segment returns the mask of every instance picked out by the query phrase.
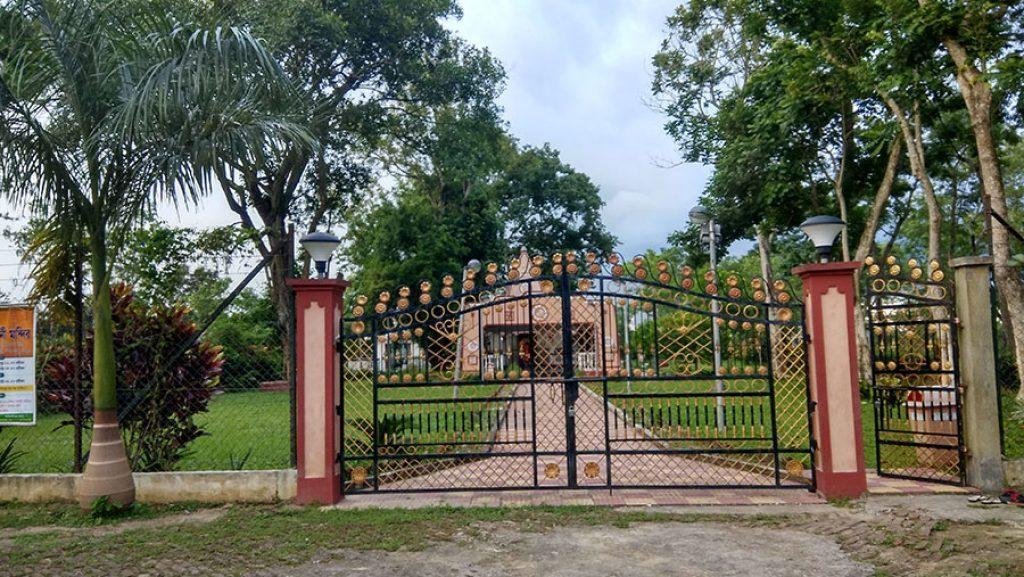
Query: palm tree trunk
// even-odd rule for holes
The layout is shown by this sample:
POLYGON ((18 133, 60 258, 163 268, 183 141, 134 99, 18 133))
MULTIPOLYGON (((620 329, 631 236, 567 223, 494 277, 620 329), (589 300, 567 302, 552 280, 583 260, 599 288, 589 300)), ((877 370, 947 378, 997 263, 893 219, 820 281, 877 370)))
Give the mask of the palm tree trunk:
POLYGON ((88 461, 83 475, 76 486, 76 497, 82 509, 88 509, 100 498, 107 498, 111 504, 122 506, 130 505, 135 499, 135 488, 117 417, 116 364, 114 350, 112 313, 110 296, 109 273, 107 268, 105 240, 101 233, 93 235, 91 246, 92 256, 94 340, 93 349, 93 385, 94 423, 88 461))

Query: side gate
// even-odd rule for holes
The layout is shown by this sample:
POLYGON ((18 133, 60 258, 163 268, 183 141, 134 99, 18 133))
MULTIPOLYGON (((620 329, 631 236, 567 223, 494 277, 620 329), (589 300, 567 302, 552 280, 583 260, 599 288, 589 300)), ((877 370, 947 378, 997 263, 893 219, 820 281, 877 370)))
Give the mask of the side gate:
POLYGON ((964 448, 961 418, 962 411, 955 308, 953 284, 935 260, 923 267, 912 258, 903 266, 892 255, 880 264, 870 257, 865 262, 867 276, 866 303, 872 367, 870 388, 874 418, 875 450, 878 475, 965 485, 964 448))
POLYGON ((341 462, 344 492, 607 487, 765 487, 814 488, 803 308, 785 282, 696 273, 693 269, 638 257, 628 261, 615 254, 602 257, 593 252, 530 256, 525 251, 506 265, 491 263, 463 275, 380 293, 375 299, 355 295, 341 324, 342 396, 341 462))

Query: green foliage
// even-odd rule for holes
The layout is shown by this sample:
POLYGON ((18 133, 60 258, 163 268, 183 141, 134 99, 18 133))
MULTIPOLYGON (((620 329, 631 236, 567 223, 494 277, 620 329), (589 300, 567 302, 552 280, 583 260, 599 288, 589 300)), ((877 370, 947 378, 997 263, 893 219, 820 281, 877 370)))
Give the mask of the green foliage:
POLYGON ((551 254, 557 251, 594 249, 603 254, 609 254, 617 240, 605 229, 600 212, 604 204, 597 186, 584 174, 578 172, 561 160, 558 151, 546 144, 541 148, 524 147, 515 154, 496 182, 497 195, 500 199, 505 232, 506 249, 526 248, 531 254, 551 254))
POLYGON ((113 504, 107 496, 102 496, 97 499, 91 504, 89 514, 92 519, 97 520, 109 520, 132 516, 135 510, 135 503, 124 505, 113 504))
POLYGON ((207 341, 219 345, 223 359, 223 365, 218 386, 227 392, 247 390, 258 388, 262 382, 284 378, 283 359, 280 331, 276 321, 274 306, 268 295, 245 289, 235 300, 226 312, 221 315, 210 327, 204 336, 207 341))
POLYGON ((238 228, 231 226, 199 230, 185 227, 172 227, 160 222, 152 222, 132 231, 118 248, 119 256, 112 275, 118 280, 132 285, 136 297, 148 303, 186 302, 195 310, 199 318, 205 318, 225 291, 229 281, 217 274, 237 259, 247 256, 247 235, 238 228))
MULTIPOLYGON (((0 451, 0 474, 8 474, 14 472, 15 466, 19 459, 27 453, 15 449, 15 444, 17 439, 9 439, 4 447, 0 451)), ((1 432, 3 427, 0 427, 1 432)))
POLYGON ((355 292, 373 293, 426 280, 435 282, 445 274, 457 274, 470 259, 502 262, 522 246, 534 253, 549 254, 556 251, 594 249, 609 252, 615 241, 602 224, 599 211, 603 205, 598 188, 586 177, 561 161, 558 152, 550 147, 518 147, 501 129, 491 111, 446 108, 437 113, 438 123, 431 135, 428 158, 412 157, 413 163, 407 170, 410 176, 392 199, 386 199, 369 212, 352 214, 350 223, 353 241, 347 249, 348 261, 356 267, 355 292))
MULTIPOLYGON (((204 433, 194 420, 196 414, 205 411, 219 379, 223 363, 221 349, 204 339, 196 340, 198 330, 186 307, 179 305, 147 305, 135 300, 130 288, 122 284, 111 288, 118 400, 120 406, 135 405, 120 421, 130 462, 134 471, 171 470, 187 453, 187 445, 204 433)), ((76 378, 86 385, 93 370, 92 354, 79 361, 72 346, 60 344, 41 369, 40 382, 41 396, 49 405, 69 415, 74 414, 75 392, 72 384, 76 378)), ((87 398, 82 398, 84 422, 91 423, 93 408, 87 398)), ((88 332, 86 351, 91 351, 92 334, 88 332)))

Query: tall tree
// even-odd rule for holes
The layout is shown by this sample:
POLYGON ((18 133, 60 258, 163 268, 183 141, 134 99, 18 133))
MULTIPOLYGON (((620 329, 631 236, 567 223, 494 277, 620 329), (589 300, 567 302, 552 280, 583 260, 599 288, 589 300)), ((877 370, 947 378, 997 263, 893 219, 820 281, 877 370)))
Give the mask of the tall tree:
POLYGON ((281 74, 258 41, 238 29, 205 30, 169 18, 174 9, 159 1, 99 2, 88 0, 17 0, 0 4, 0 189, 12 202, 27 207, 46 223, 36 239, 37 278, 64 274, 69 261, 68 247, 87 246, 92 284, 94 429, 88 465, 77 489, 80 503, 87 506, 101 496, 121 505, 133 501, 134 487, 118 425, 110 278, 118 245, 160 197, 188 203, 208 189, 213 165, 208 143, 217 142, 250 151, 281 135, 288 123, 252 108, 265 91, 274 90, 281 74))
POLYGON ((613 249, 616 240, 606 229, 602 221, 601 210, 604 204, 597 186, 584 174, 578 172, 560 159, 558 151, 546 144, 541 148, 525 147, 516 151, 495 184, 504 223, 504 240, 507 250, 525 248, 532 254, 551 254, 556 251, 593 249, 606 254, 613 249))
MULTIPOLYGON (((1024 5, 1017 1, 962 0, 946 3, 937 3, 930 0, 918 0, 921 7, 920 22, 932 28, 954 65, 954 75, 970 118, 976 149, 983 194, 987 197, 989 210, 1005 219, 1010 218, 999 156, 999 139, 996 133, 996 119, 1001 113, 993 96, 993 83, 999 69, 995 62, 1000 59, 1020 60, 1023 53, 1019 39, 1024 31, 1024 5)), ((1018 399, 1024 401, 1024 293, 1024 281, 1012 257, 1011 233, 1006 224, 996 219, 991 225, 991 245, 995 280, 1006 306, 1013 333, 1019 380, 1018 399)))
MULTIPOLYGON (((300 91, 302 124, 321 146, 315 151, 303 146, 269 147, 260 154, 235 157, 215 174, 231 209, 250 232, 256 251, 272 260, 267 274, 286 350, 292 338, 291 293, 284 280, 291 275, 292 254, 288 238, 288 219, 294 219, 311 231, 339 220, 353 208, 353 198, 367 182, 368 174, 386 158, 389 150, 417 144, 430 124, 432 107, 449 104, 491 102, 497 94, 503 74, 499 64, 486 53, 460 40, 444 22, 461 14, 455 0, 228 0, 211 2, 214 12, 231 12, 231 18, 251 28, 266 44, 300 91)), ((286 355, 286 372, 290 371, 291 359, 286 355)))

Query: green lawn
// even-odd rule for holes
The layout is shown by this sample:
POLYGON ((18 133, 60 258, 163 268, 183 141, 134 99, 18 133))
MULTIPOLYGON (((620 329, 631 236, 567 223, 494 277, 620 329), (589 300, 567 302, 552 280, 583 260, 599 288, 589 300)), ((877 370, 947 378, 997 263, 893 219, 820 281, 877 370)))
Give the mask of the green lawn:
POLYGON ((1014 398, 1016 391, 1003 389, 1002 394, 1002 418, 1004 441, 1004 456, 1009 459, 1024 459, 1024 421, 1015 419, 1013 415, 1016 409, 1018 416, 1024 416, 1024 410, 1018 410, 1019 405, 1014 398))
MULTIPOLYGON (((1024 423, 1013 418, 1012 414, 1016 405, 1011 393, 1004 392, 1002 404, 1002 419, 1004 430, 1004 456, 1009 459, 1019 459, 1024 458, 1024 423)), ((873 403, 866 401, 861 401, 862 413, 864 446, 866 465, 869 471, 874 470, 877 466, 875 450, 874 417, 873 403)))
MULTIPOLYGON (((178 466, 178 470, 216 470, 231 469, 233 457, 236 468, 244 457, 244 469, 276 469, 289 467, 289 396, 287 392, 254 392, 223 393, 211 399, 207 412, 196 416, 196 423, 208 433, 191 444, 190 453, 178 466)), ((24 453, 17 461, 14 473, 48 473, 71 472, 73 462, 73 428, 69 426, 60 427, 60 421, 67 419, 67 415, 41 415, 36 426, 28 427, 5 427, 0 434, 0 443, 4 447, 10 438, 16 439, 15 449, 24 453)), ((84 446, 88 448, 89 432, 85 431, 84 446)))
MULTIPOLYGON (((289 405, 287 392, 243 392, 218 395, 211 401, 208 412, 197 416, 197 423, 209 433, 191 444, 191 454, 179 464, 179 470, 210 470, 231 469, 233 459, 236 467, 244 457, 244 469, 285 468, 289 466, 289 405)), ((41 415, 38 424, 32 427, 6 427, 0 434, 0 446, 5 446, 8 439, 16 438, 16 449, 25 453, 18 459, 14 472, 71 472, 73 428, 59 426, 65 415, 41 415)), ((1011 458, 1024 458, 1024 425, 1010 418, 1015 404, 1011 395, 1005 395, 1003 406, 1006 457, 1011 458)), ((873 408, 870 402, 863 402, 864 448, 868 470, 876 468, 874 445, 873 408)), ((424 398, 451 394, 450 387, 431 387, 387 392, 382 398, 424 398)), ((460 395, 483 399, 496 391, 497 386, 464 386, 460 395)), ((625 385, 620 382, 613 389, 624 389, 625 385)), ((669 388, 671 384, 659 383, 659 388, 669 388)), ((89 438, 87 430, 84 440, 87 448, 89 438)))

